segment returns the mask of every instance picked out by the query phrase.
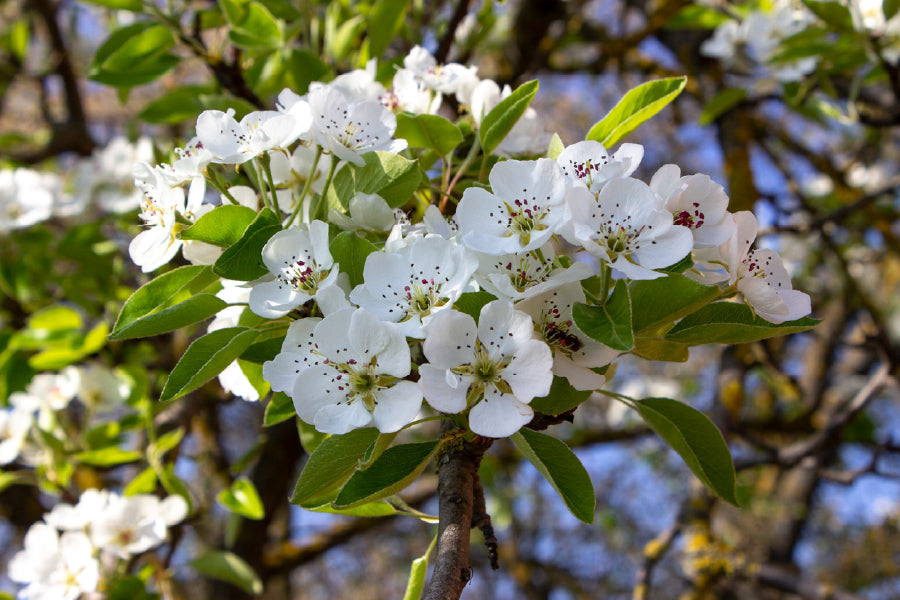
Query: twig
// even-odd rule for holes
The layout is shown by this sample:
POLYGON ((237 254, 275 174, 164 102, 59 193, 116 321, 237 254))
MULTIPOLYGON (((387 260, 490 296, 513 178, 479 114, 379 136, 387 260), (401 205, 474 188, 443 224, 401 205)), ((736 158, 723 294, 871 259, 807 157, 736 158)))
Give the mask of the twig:
POLYGON ((476 474, 474 490, 473 527, 477 527, 482 532, 488 552, 489 562, 492 569, 499 570, 498 551, 498 543, 492 525, 490 516, 487 512, 485 504, 484 491, 478 474, 476 474))
POLYGON ((467 14, 471 0, 460 0, 457 4, 443 37, 434 56, 438 64, 442 64, 446 62, 451 47, 455 38, 455 34, 460 24, 467 14))

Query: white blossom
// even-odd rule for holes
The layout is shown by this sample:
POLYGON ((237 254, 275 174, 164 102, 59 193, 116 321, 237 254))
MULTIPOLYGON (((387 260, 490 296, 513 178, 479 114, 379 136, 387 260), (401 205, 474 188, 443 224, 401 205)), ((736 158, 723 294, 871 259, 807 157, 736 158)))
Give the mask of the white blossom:
POLYGON ((524 252, 541 247, 566 224, 568 213, 566 205, 566 182, 559 165, 551 159, 542 158, 535 161, 520 161, 510 160, 498 163, 491 171, 489 177, 493 193, 478 187, 467 188, 457 208, 456 217, 463 243, 476 251, 496 255, 524 252))
POLYGON ((14 170, 6 169, 0 170, 0 233, 6 233, 13 230, 29 227, 51 217, 55 201, 59 194, 60 183, 54 175, 42 173, 26 168, 18 168, 14 170))
POLYGON ((271 237, 262 250, 262 260, 271 273, 270 279, 255 284, 249 296, 249 305, 252 311, 262 317, 273 319, 283 316, 293 309, 314 298, 327 310, 331 299, 340 300, 340 296, 331 296, 338 288, 327 290, 338 285, 339 273, 338 266, 334 262, 328 246, 328 224, 317 220, 309 224, 282 230, 271 237))
POLYGON ((698 174, 681 177, 679 167, 670 163, 660 168, 651 179, 650 188, 665 200, 665 208, 674 215, 674 224, 689 228, 693 234, 695 248, 712 247, 719 246, 730 238, 734 231, 734 222, 727 209, 729 199, 722 186, 712 181, 708 175, 698 174))
POLYGON ((421 392, 415 383, 403 380, 411 371, 411 356, 405 337, 395 325, 381 321, 363 309, 346 308, 331 314, 322 320, 304 319, 291 324, 283 349, 286 354, 264 364, 264 374, 276 391, 289 389, 298 417, 325 433, 338 434, 373 423, 383 433, 397 431, 412 421, 420 409, 422 398, 421 392))
POLYGON ((392 139, 396 128, 396 116, 377 101, 351 101, 338 89, 325 85, 314 87, 309 95, 309 102, 312 112, 312 125, 311 129, 313 138, 323 149, 333 153, 336 157, 360 166, 365 164, 361 154, 380 150, 394 152, 398 152, 406 148, 406 141, 401 139, 392 139))
POLYGON ((555 255, 552 244, 547 243, 538 252, 534 251, 524 253, 495 256, 478 253, 479 265, 475 275, 476 279, 482 288, 497 297, 517 301, 537 295, 569 283, 586 279, 594 274, 590 266, 582 262, 575 262, 570 266, 565 268, 555 265, 555 255))
POLYGON ((570 206, 572 213, 572 242, 581 244, 591 254, 633 279, 654 279, 665 275, 652 270, 675 264, 690 252, 693 246, 693 236, 688 228, 673 224, 673 215, 664 208, 664 200, 644 183, 633 178, 616 178, 607 182, 596 197, 585 187, 576 187, 570 197, 570 206))
POLYGON ((303 101, 296 103, 288 112, 270 111, 256 111, 249 113, 238 123, 234 118, 234 110, 229 108, 227 112, 212 110, 203 111, 197 119, 197 135, 204 148, 213 154, 213 162, 228 164, 240 164, 275 148, 285 148, 294 142, 309 129, 311 118, 308 107, 303 101))
POLYGON ((86 534, 79 532, 67 532, 60 536, 55 529, 43 522, 38 522, 30 527, 25 537, 24 548, 13 557, 8 566, 9 579, 26 586, 17 594, 19 598, 26 600, 75 600, 84 593, 95 592, 99 582, 99 563, 94 556, 94 549, 86 534))
POLYGON ((533 398, 548 395, 552 381, 552 353, 544 342, 533 339, 532 319, 525 313, 515 310, 509 301, 495 300, 482 308, 477 326, 472 316, 453 310, 445 311, 435 316, 427 326, 423 350, 429 362, 419 367, 419 384, 428 403, 437 410, 447 413, 459 413, 469 408, 469 427, 474 433, 488 437, 506 437, 516 432, 533 418, 533 411, 529 404, 533 398))
POLYGON ((643 156, 643 146, 636 144, 622 144, 617 152, 610 156, 603 145, 595 141, 582 141, 566 147, 557 158, 564 174, 571 183, 586 187, 594 194, 599 193, 603 186, 611 179, 630 176, 637 168, 643 156))
POLYGON ((363 271, 364 283, 354 288, 350 295, 350 300, 382 320, 396 323, 405 336, 420 338, 424 336, 422 328, 435 314, 450 307, 466 289, 477 266, 477 260, 462 246, 456 245, 439 236, 415 237, 411 243, 393 252, 374 252, 368 255, 363 271))

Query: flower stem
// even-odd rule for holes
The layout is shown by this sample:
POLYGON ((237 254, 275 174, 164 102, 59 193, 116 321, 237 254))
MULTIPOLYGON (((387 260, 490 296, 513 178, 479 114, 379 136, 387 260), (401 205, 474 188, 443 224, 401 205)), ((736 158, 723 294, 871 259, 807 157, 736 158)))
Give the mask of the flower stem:
POLYGON ((305 183, 293 208, 291 216, 286 225, 288 227, 292 225, 297 216, 302 210, 303 203, 311 187, 312 182, 315 178, 320 158, 322 154, 322 150, 321 146, 317 146, 311 169, 307 176, 305 183))
POLYGON ((270 166, 270 158, 268 154, 264 154, 261 160, 266 180, 271 195, 273 208, 280 221, 281 217, 281 212, 278 201, 275 185, 270 166))
POLYGON ((333 155, 331 157, 331 161, 324 186, 318 200, 310 210, 310 221, 314 220, 319 217, 319 213, 324 211, 325 207, 327 207, 327 202, 326 198, 328 190, 330 186, 339 160, 333 155))
POLYGON ((206 168, 207 179, 217 191, 219 191, 226 200, 232 204, 238 205, 239 203, 227 189, 218 177, 218 176, 214 170, 206 168))

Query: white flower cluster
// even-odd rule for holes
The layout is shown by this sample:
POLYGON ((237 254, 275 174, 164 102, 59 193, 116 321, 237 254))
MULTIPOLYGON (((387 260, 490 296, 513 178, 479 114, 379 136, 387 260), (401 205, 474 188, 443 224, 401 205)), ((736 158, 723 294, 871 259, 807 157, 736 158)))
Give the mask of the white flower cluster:
POLYGON ((124 213, 137 209, 143 196, 134 186, 131 165, 138 161, 149 162, 153 160, 153 149, 149 138, 141 137, 133 144, 123 137, 115 137, 104 147, 96 150, 92 156, 77 162, 72 168, 62 172, 38 171, 24 167, 0 170, 0 234, 26 228, 54 217, 71 217, 79 215, 93 205, 106 213, 124 213))
POLYGON ((105 572, 112 574, 119 560, 127 560, 165 542, 168 528, 180 522, 187 516, 189 506, 181 496, 171 496, 163 500, 151 495, 122 496, 113 492, 90 489, 84 492, 76 505, 60 503, 29 529, 24 540, 24 548, 13 557, 8 566, 8 575, 11 580, 24 585, 17 597, 32 600, 74 600, 82 594, 98 591, 105 572))
MULTIPOLYGON (((632 177, 644 154, 641 145, 624 144, 612 155, 599 142, 585 141, 566 147, 556 159, 499 161, 488 173, 490 188, 467 187, 449 224, 436 206, 428 206, 419 224, 393 212, 377 194, 358 194, 348 199, 349 215, 340 210, 310 209, 308 191, 323 194, 338 167, 365 164, 364 154, 374 151, 400 152, 407 142, 394 139, 397 121, 393 110, 435 113, 444 95, 453 94, 476 129, 504 94, 494 81, 477 79, 475 69, 456 64, 440 65, 423 48, 415 47, 395 76, 391 90, 376 81, 374 63, 325 83, 312 83, 305 97, 285 89, 278 97, 277 110, 252 112, 238 122, 231 112, 205 111, 198 118, 196 139, 183 151, 184 159, 170 167, 143 165, 135 171, 146 194, 143 218, 150 227, 132 242, 132 257, 148 271, 169 260, 179 248, 178 229, 201 211, 192 201, 210 164, 250 164, 257 175, 259 198, 278 212, 286 228, 269 238, 260 256, 269 274, 254 282, 228 284, 219 295, 232 303, 246 302, 253 313, 267 319, 280 319, 310 303, 312 316, 291 322, 280 354, 263 365, 263 375, 273 391, 289 394, 298 415, 321 431, 336 434, 373 423, 381 432, 394 432, 414 422, 424 401, 439 412, 464 415, 472 432, 489 437, 509 436, 533 418, 532 399, 548 395, 554 376, 564 377, 578 390, 597 390, 606 381, 599 371, 619 354, 584 334, 574 323, 573 305, 587 301, 581 282, 598 274, 608 287, 613 272, 633 280, 655 279, 696 250, 706 277, 727 280, 734 291, 741 291, 760 315, 777 323, 809 313, 809 297, 793 290, 775 253, 749 250, 755 234, 727 210, 728 199, 722 188, 704 175, 682 176, 678 167, 666 164, 648 184, 632 177), (334 227, 363 232, 383 245, 367 256, 356 287, 329 249, 334 227), (495 298, 482 306, 477 319, 453 307, 465 293, 480 290, 495 298), (324 155, 330 164, 323 178, 319 163, 324 155), (576 259, 587 256, 597 268, 576 259), (192 182, 187 198, 181 185, 192 182)), ((499 146, 514 154, 543 153, 548 144, 534 113, 527 113, 499 146)), ((219 380, 246 399, 258 397, 236 363, 219 380)), ((238 311, 217 317, 210 329, 237 323, 238 311)), ((248 188, 247 202, 258 197, 248 188)))
POLYGON ((816 65, 816 57, 808 57, 786 62, 773 62, 783 40, 801 31, 815 20, 814 15, 789 0, 778 0, 768 11, 754 10, 741 20, 729 19, 717 27, 712 37, 701 44, 700 52, 706 56, 716 58, 740 71, 764 77, 769 76, 780 82, 796 81, 813 71, 816 65))
POLYGON ((42 447, 36 440, 35 427, 52 434, 59 431, 58 413, 66 408, 75 397, 79 398, 90 416, 121 406, 130 392, 130 384, 113 371, 98 363, 79 366, 70 366, 57 373, 36 374, 24 392, 15 392, 9 395, 9 407, 0 411, 0 465, 7 465, 17 460, 32 467, 40 464, 46 459, 42 447))

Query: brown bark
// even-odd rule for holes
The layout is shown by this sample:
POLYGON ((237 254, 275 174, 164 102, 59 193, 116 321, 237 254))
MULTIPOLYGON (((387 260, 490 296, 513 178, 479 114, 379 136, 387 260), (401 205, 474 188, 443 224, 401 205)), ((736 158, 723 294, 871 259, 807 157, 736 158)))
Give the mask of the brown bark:
POLYGON ((482 438, 475 443, 463 441, 454 445, 441 456, 438 462, 439 527, 433 574, 424 595, 424 600, 458 600, 471 576, 469 564, 469 545, 475 505, 475 491, 480 461, 493 439, 482 438))

